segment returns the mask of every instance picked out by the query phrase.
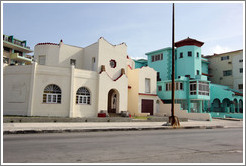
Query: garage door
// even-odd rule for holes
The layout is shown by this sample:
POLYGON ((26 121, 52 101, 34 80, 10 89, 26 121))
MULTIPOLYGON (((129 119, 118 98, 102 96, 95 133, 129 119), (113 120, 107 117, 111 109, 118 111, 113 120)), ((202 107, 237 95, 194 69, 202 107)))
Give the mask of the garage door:
POLYGON ((150 115, 153 115, 153 100, 142 99, 142 109, 141 107, 142 113, 150 113, 150 115))

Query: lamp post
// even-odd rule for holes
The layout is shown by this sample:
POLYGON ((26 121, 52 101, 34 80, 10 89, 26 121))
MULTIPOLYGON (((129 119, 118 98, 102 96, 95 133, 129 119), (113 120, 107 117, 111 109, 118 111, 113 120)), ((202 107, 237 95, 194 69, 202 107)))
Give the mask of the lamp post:
POLYGON ((180 126, 178 118, 179 117, 175 117, 174 111, 175 97, 175 53, 174 44, 175 40, 174 35, 175 37, 175 17, 174 13, 175 7, 174 9, 174 4, 173 2, 172 18, 172 100, 171 113, 171 117, 169 117, 169 122, 171 122, 171 125, 174 126, 180 126))

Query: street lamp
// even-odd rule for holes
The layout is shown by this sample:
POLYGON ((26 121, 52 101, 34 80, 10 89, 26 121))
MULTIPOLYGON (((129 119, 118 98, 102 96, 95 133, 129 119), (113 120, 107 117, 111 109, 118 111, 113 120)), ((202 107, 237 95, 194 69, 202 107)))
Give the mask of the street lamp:
POLYGON ((178 117, 175 116, 174 113, 175 95, 175 53, 174 44, 175 25, 174 27, 175 23, 174 11, 175 7, 174 9, 174 3, 173 3, 172 20, 172 101, 171 112, 171 116, 169 118, 169 122, 173 127, 176 126, 180 126, 179 120, 178 117))

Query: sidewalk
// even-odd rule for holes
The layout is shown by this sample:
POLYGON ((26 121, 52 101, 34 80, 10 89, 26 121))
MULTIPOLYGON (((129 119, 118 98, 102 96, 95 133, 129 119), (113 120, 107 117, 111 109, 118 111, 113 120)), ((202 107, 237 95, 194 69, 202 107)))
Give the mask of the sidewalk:
MULTIPOLYGON (((76 132, 109 131, 115 131, 138 130, 154 130, 175 129, 171 126, 163 126, 164 122, 94 122, 80 123, 75 123, 3 123, 3 134, 17 134, 40 133, 55 133, 72 132, 76 132)), ((205 129, 222 128, 243 127, 243 121, 222 120, 220 119, 214 119, 211 121, 194 121, 190 120, 187 122, 180 122, 181 126, 176 129, 205 129)))

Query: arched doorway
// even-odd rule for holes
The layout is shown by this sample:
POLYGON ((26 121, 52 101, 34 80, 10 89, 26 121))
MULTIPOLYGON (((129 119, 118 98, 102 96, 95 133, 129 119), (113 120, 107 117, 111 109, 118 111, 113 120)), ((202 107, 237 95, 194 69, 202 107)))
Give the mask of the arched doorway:
POLYGON ((238 103, 237 99, 235 99, 233 100, 234 106, 234 112, 237 113, 238 111, 238 103))
POLYGON ((212 107, 212 111, 215 112, 221 112, 221 107, 220 100, 217 98, 213 100, 212 107))
POLYGON ((115 89, 111 89, 108 93, 108 113, 119 113, 119 92, 115 89))
POLYGON ((231 103, 229 99, 227 98, 225 98, 225 100, 224 98, 222 102, 223 112, 229 113, 230 111, 230 105, 231 103))
POLYGON ((239 112, 242 113, 243 113, 243 102, 240 98, 239 103, 239 112))

